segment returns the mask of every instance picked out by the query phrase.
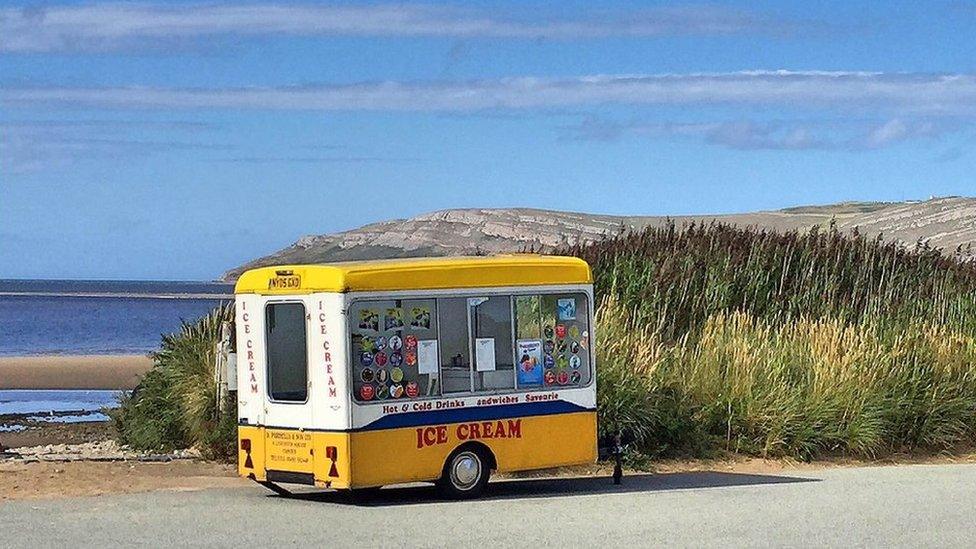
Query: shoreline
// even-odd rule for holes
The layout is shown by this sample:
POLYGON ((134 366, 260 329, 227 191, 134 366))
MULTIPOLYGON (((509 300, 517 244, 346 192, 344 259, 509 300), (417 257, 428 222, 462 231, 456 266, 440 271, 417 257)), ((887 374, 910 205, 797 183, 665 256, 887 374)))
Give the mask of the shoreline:
POLYGON ((127 355, 49 355, 0 357, 0 390, 58 390, 62 389, 129 390, 134 389, 142 377, 152 367, 152 360, 146 355, 131 354, 127 355))
POLYGON ((218 300, 234 300, 234 294, 194 293, 166 294, 155 294, 124 292, 73 292, 69 293, 57 292, 13 291, 0 291, 0 297, 48 297, 89 298, 155 299, 218 300))

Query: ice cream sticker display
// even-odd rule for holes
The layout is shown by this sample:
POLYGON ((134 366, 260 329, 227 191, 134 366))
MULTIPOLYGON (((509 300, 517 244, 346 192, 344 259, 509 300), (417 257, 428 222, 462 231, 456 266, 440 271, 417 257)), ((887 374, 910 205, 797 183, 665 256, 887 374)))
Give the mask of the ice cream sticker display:
POLYGON ((403 327, 403 313, 402 308, 396 307, 386 309, 384 328, 385 331, 399 329, 403 327))
POLYGON ((373 339, 368 336, 363 336, 360 342, 360 347, 362 351, 367 352, 373 352, 376 347, 373 339))
POLYGON ((419 386, 416 382, 412 381, 406 384, 405 391, 406 395, 411 398, 415 398, 419 395, 420 389, 419 391, 419 386))
POLYGON ((517 343, 517 352, 518 362, 517 367, 518 385, 524 387, 541 385, 543 381, 543 347, 542 342, 535 340, 519 340, 517 343))
POLYGON ((553 385, 555 382, 556 378, 556 374, 551 370, 547 370, 544 375, 546 385, 553 385))
POLYGON ((358 326, 360 330, 378 331, 379 323, 379 316, 377 311, 373 309, 362 309, 360 312, 360 318, 358 326))
POLYGON ((433 303, 421 301, 407 302, 388 301, 365 303, 350 311, 354 390, 356 396, 360 401, 411 398, 419 398, 425 391, 432 394, 439 368, 439 357, 436 339, 421 340, 424 333, 436 338, 435 309, 433 303))
POLYGON ((395 335, 390 337, 388 343, 390 350, 395 351, 401 351, 403 343, 401 337, 395 335))
POLYGON ((411 315, 410 326, 415 329, 426 330, 430 328, 431 316, 429 307, 418 306, 411 309, 411 315))
POLYGON ((403 379, 403 371, 399 368, 393 368, 390 373, 391 380, 395 383, 400 383, 403 379))
POLYGON ((557 316, 560 321, 571 320, 576 320, 576 302, 575 298, 561 298, 557 300, 557 316))
POLYGON ((588 341, 587 334, 585 330, 586 314, 582 312, 582 319, 578 311, 576 298, 559 298, 549 302, 548 308, 554 305, 555 310, 549 313, 548 321, 554 323, 544 325, 542 331, 545 338, 543 342, 543 364, 545 373, 543 379, 544 385, 579 385, 583 379, 581 369, 587 359, 585 354, 588 341))

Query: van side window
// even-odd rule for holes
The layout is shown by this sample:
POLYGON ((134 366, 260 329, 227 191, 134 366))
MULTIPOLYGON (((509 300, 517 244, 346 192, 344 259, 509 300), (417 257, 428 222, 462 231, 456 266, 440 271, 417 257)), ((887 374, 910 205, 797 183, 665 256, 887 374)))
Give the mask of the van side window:
POLYGON ((306 328, 306 318, 304 305, 300 303, 269 303, 266 307, 266 330, 268 390, 271 400, 290 402, 305 402, 308 396, 308 382, 306 328))
POLYGON ((512 335, 512 298, 508 295, 469 299, 470 318, 474 360, 473 390, 489 392, 515 388, 514 357, 512 335))
POLYGON ((352 386, 356 400, 364 402, 476 393, 494 393, 523 389, 583 386, 589 383, 592 375, 591 369, 588 295, 584 293, 500 295, 354 301, 350 307, 349 314, 352 386))
POLYGON ((445 394, 471 392, 471 365, 467 311, 467 298, 443 298, 437 299, 440 328, 440 371, 442 379, 442 392, 445 394))

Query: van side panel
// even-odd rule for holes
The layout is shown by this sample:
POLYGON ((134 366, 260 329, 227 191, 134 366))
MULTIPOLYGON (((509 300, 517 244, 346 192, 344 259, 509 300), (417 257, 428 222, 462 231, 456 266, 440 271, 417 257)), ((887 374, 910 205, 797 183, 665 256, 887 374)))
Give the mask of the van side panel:
POLYGON ((266 359, 264 347, 264 304, 261 296, 253 295, 237 295, 235 304, 237 360, 237 379, 238 417, 240 422, 252 425, 259 425, 264 423, 266 359))
POLYGON ((343 312, 345 304, 345 295, 336 293, 319 293, 308 296, 307 307, 309 328, 308 345, 308 357, 310 388, 310 400, 312 425, 316 430, 345 431, 351 427, 351 413, 350 409, 351 391, 348 381, 346 318, 343 312))
POLYGON ((590 463, 595 462, 597 457, 596 438, 596 411, 585 411, 572 413, 509 418, 369 431, 353 432, 351 436, 352 487, 365 487, 406 482, 435 480, 440 477, 446 459, 458 446, 470 442, 482 443, 490 449, 496 459, 498 472, 518 471, 590 463))
POLYGON ((267 480, 267 470, 302 473, 314 473, 315 485, 327 488, 349 488, 351 479, 350 434, 343 432, 304 431, 296 429, 269 429, 257 426, 238 426, 238 471, 240 476, 260 481, 267 480))

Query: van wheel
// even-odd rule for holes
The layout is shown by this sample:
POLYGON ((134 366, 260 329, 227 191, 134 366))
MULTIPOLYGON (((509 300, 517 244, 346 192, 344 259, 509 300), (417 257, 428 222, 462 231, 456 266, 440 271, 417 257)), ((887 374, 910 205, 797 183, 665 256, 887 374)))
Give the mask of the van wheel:
POLYGON ((485 457, 484 452, 476 448, 469 447, 456 450, 446 461, 438 486, 443 495, 452 499, 466 499, 475 498, 481 495, 488 483, 490 475, 489 461, 485 457))

